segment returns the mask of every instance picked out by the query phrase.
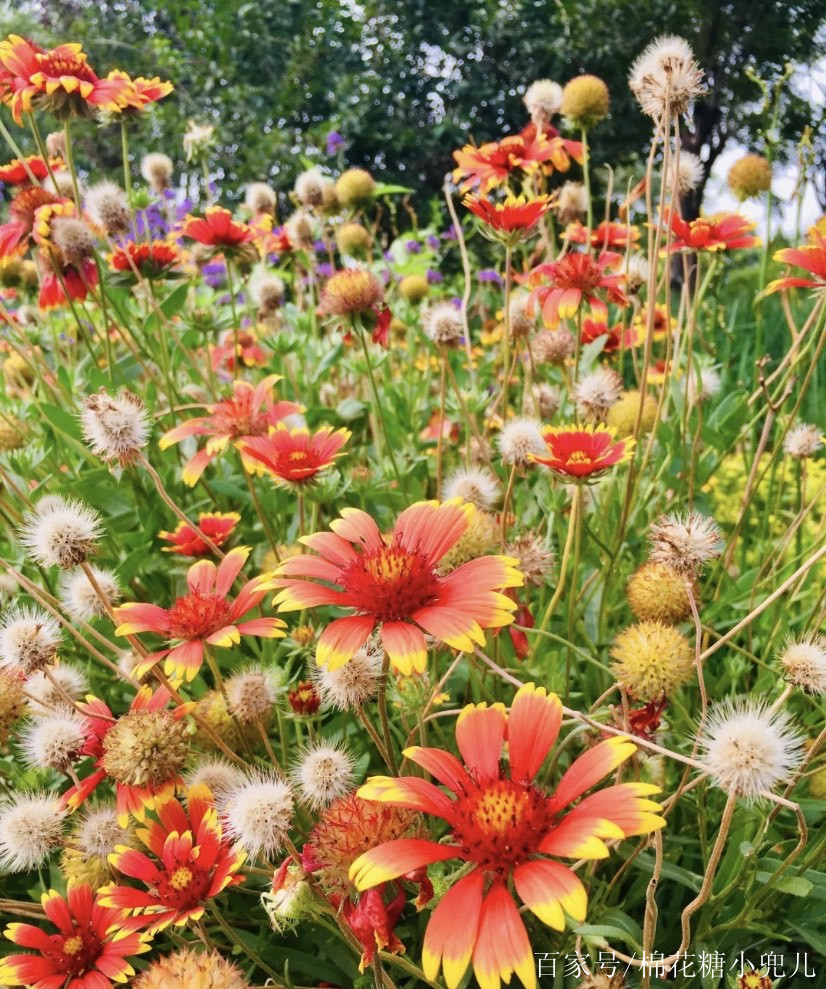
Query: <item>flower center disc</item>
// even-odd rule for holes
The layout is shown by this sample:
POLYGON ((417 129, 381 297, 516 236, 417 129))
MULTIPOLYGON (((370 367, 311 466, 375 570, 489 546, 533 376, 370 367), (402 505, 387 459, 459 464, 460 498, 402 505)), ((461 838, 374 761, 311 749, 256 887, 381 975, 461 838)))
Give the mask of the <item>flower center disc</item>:
POLYGON ((507 780, 499 780, 475 789, 458 799, 453 810, 453 833, 465 856, 487 870, 504 876, 516 865, 533 855, 547 828, 546 800, 544 796, 534 787, 507 780))
POLYGON ((186 641, 204 638, 230 623, 231 608, 224 598, 214 594, 208 595, 197 592, 191 592, 183 597, 178 598, 168 613, 170 637, 186 641))
POLYGON ((170 871, 165 872, 158 881, 157 890, 160 901, 165 905, 181 909, 194 908, 204 897, 208 884, 208 874, 191 863, 187 866, 179 865, 170 871))
POLYGON ((397 546, 385 546, 374 553, 363 556, 349 568, 342 578, 341 583, 354 601, 354 606, 385 621, 407 618, 418 609, 437 601, 439 588, 438 580, 429 562, 422 554, 414 553, 397 546))

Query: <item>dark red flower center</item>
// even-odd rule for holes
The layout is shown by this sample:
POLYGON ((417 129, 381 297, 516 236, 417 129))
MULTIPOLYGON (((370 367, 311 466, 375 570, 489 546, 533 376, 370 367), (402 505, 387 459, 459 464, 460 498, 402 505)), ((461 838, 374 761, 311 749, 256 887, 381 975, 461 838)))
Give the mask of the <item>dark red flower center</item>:
POLYGON ((23 189, 15 195, 10 205, 10 212, 16 220, 23 224, 31 231, 35 211, 42 206, 56 203, 58 198, 46 189, 39 186, 30 186, 23 189))
POLYGON ((452 809, 452 828, 454 837, 461 848, 464 857, 479 864, 485 870, 505 876, 517 865, 536 854, 540 842, 547 831, 549 821, 545 796, 535 787, 505 779, 501 779, 478 787, 459 797, 452 809))
POLYGON ((40 69, 47 77, 58 78, 62 76, 69 76, 85 81, 95 82, 95 77, 83 58, 64 54, 57 55, 52 52, 37 56, 40 69))
POLYGON ((206 898, 210 877, 208 872, 199 868, 193 860, 165 869, 157 883, 156 891, 160 901, 163 905, 179 911, 191 909, 195 907, 206 898))
POLYGON ((210 417, 217 433, 228 435, 234 438, 244 436, 263 436, 267 434, 270 423, 267 410, 253 412, 248 403, 229 399, 218 403, 210 417))
POLYGON ((391 621, 410 617, 415 611, 436 601, 439 593, 439 579, 429 561, 424 555, 395 545, 383 547, 376 552, 364 555, 342 575, 341 583, 354 602, 354 606, 382 621, 391 621))
MULTIPOLYGON (((60 972, 75 977, 79 977, 92 968, 101 954, 101 939, 89 928, 83 931, 76 929, 73 934, 63 939, 59 949, 60 953, 57 962, 60 972)), ((60 935, 56 940, 60 942, 60 935)))
POLYGON ((214 594, 203 594, 199 592, 192 592, 177 599, 168 612, 170 638, 188 641, 204 638, 231 623, 230 617, 231 607, 224 597, 214 594))
POLYGON ((602 280, 602 273, 597 263, 587 254, 571 253, 564 256, 554 267, 554 274, 553 278, 555 287, 561 289, 577 289, 587 295, 593 294, 600 285, 602 280))

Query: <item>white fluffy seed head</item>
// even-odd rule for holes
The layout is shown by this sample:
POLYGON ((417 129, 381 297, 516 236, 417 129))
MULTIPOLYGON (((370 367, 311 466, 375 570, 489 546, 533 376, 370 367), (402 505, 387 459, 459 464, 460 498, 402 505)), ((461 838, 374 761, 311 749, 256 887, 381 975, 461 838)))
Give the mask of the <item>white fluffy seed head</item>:
POLYGON ((528 87, 523 97, 525 106, 533 121, 538 127, 548 123, 559 112, 562 102, 562 87, 557 83, 548 79, 541 79, 534 82, 528 87))
POLYGON ((91 229, 83 220, 69 217, 55 219, 52 224, 52 237, 54 244, 59 250, 65 264, 78 268, 82 267, 84 263, 94 255, 94 240, 91 229))
POLYGON ((291 244, 299 248, 308 249, 312 247, 315 235, 315 227, 312 215, 304 209, 298 209, 284 222, 284 229, 291 244))
POLYGON ((580 378, 575 386, 573 395, 578 411, 591 422, 603 422, 609 410, 621 397, 623 389, 622 378, 614 369, 606 366, 601 366, 580 378))
POLYGON ((425 333, 432 342, 438 346, 445 347, 457 347, 464 333, 464 325, 460 311, 451 302, 442 302, 422 312, 422 325, 425 333))
POLYGON ((311 677, 321 697, 324 707, 346 711, 359 709, 377 694, 382 668, 382 653, 374 644, 368 644, 360 649, 346 664, 332 671, 325 667, 312 666, 311 677))
POLYGON ((146 406, 139 397, 126 390, 114 395, 101 388, 98 392, 85 399, 80 416, 84 438, 93 452, 107 462, 114 461, 123 466, 135 460, 148 441, 151 430, 146 406))
POLYGON ((32 513, 26 517, 20 531, 20 539, 34 560, 42 566, 69 569, 87 560, 101 533, 101 520, 96 512, 77 501, 60 498, 55 501, 51 499, 45 509, 40 501, 32 513))
POLYGON ((765 704, 747 699, 726 701, 711 710, 705 733, 701 740, 705 761, 716 785, 730 793, 754 800, 763 792, 770 791, 779 784, 787 782, 802 758, 802 738, 783 712, 772 712, 765 704))
POLYGON ((250 278, 249 289, 252 300, 257 304, 259 310, 258 314, 261 319, 265 318, 281 308, 284 301, 285 287, 281 278, 269 272, 259 270, 250 278))
POLYGON ((532 395, 535 412, 541 420, 547 421, 553 418, 559 410, 561 405, 561 397, 558 389, 544 382, 542 382, 532 387, 532 395))
POLYGON ((559 220, 563 225, 583 219, 587 215, 588 203, 587 192, 583 183, 567 181, 560 187, 555 207, 559 220))
POLYGON ((185 781, 188 788, 194 785, 203 784, 207 786, 219 802, 224 799, 227 794, 244 782, 243 773, 236 767, 227 761, 219 758, 198 763, 194 768, 185 774, 185 781))
POLYGON ((313 168, 300 173, 295 181, 294 190, 295 196, 299 203, 306 207, 316 207, 321 205, 324 199, 324 192, 325 184, 329 181, 318 168, 313 168))
POLYGON ((85 208, 94 225, 101 228, 110 236, 117 236, 128 232, 131 225, 131 213, 126 195, 122 189, 111 181, 104 180, 89 188, 85 197, 85 208))
POLYGON ((30 767, 41 770, 53 770, 64 774, 78 758, 87 739, 88 723, 84 718, 68 708, 61 711, 31 720, 23 728, 20 734, 20 744, 25 760, 30 767))
POLYGON ((292 774, 292 778, 304 801, 313 808, 323 807, 344 795, 351 789, 354 777, 354 765, 351 757, 340 745, 322 742, 314 745, 305 752, 292 774))
POLYGON ((646 256, 639 253, 628 255, 626 274, 626 290, 632 294, 637 294, 641 289, 647 285, 650 273, 650 266, 646 256))
POLYGON ((681 149, 675 172, 675 179, 676 191, 678 195, 685 195, 696 189, 702 180, 704 173, 704 166, 702 160, 695 154, 681 149))
POLYGON ((268 859, 281 848, 290 828, 294 807, 293 795, 288 784, 273 774, 261 772, 251 776, 228 792, 220 802, 221 814, 228 837, 245 850, 252 860, 260 856, 268 859))
MULTIPOLYGON (((67 170, 56 170, 44 180, 44 187, 58 197, 69 199, 73 199, 74 195, 74 185, 71 173, 67 170)), ((79 189, 82 193, 82 186, 79 181, 79 189)))
POLYGON ((826 636, 812 632, 798 639, 790 638, 785 642, 778 660, 784 670, 785 680, 810 693, 821 695, 826 693, 826 636))
POLYGON ((720 374, 715 368, 708 366, 701 366, 697 368, 693 363, 689 371, 688 384, 688 399, 691 404, 706 401, 716 396, 720 392, 722 385, 720 374))
POLYGON ((6 612, 0 626, 0 666, 16 670, 28 675, 52 665, 56 658, 56 653, 61 641, 61 630, 58 622, 45 612, 27 607, 16 607, 6 612))
POLYGON ((0 866, 12 872, 19 872, 34 868, 44 863, 52 851, 61 845, 65 815, 55 795, 45 793, 15 793, 0 802, 0 866))
POLYGON ((254 214, 266 214, 274 216, 276 211, 277 199, 275 191, 271 186, 263 182, 254 182, 245 187, 245 205, 254 214))
POLYGON ((26 681, 26 692, 32 715, 41 716, 49 712, 58 711, 67 707, 66 695, 76 701, 85 695, 89 687, 87 678, 83 672, 70 664, 61 663, 49 669, 49 677, 42 669, 31 674, 26 681))
POLYGON ((682 574, 698 574, 705 564, 721 555, 724 544, 718 525, 713 519, 696 512, 681 514, 676 513, 665 515, 651 525, 650 536, 652 547, 650 558, 653 562, 663 564, 682 574))
POLYGON ((131 832, 126 828, 121 827, 118 822, 116 810, 113 806, 103 805, 88 809, 78 823, 73 835, 74 843, 79 847, 85 858, 99 857, 105 859, 120 845, 132 845, 131 832))
POLYGON ((703 73, 694 59, 694 54, 688 42, 678 36, 662 36, 651 42, 633 64, 629 78, 629 86, 636 97, 643 112, 658 121, 667 113, 671 118, 686 113, 694 100, 704 92, 703 73))
POLYGON ((446 480, 443 497, 446 501, 458 497, 482 510, 490 510, 500 497, 500 486, 498 480, 490 471, 483 468, 469 468, 455 470, 446 480))
MULTIPOLYGON (((86 621, 107 614, 104 607, 84 570, 77 570, 63 575, 59 585, 60 600, 69 614, 75 619, 86 621)), ((110 602, 116 602, 120 596, 120 590, 117 580, 112 572, 91 565, 90 568, 101 591, 110 602)))
POLYGON ((150 186, 154 192, 160 193, 170 187, 174 167, 171 158, 166 154, 159 152, 151 152, 142 158, 140 166, 141 175, 150 186))
POLYGON ((529 304, 530 296, 528 292, 519 288, 512 296, 509 308, 511 337, 517 339, 524 339, 536 328, 535 319, 529 313, 529 304))
POLYGON ((516 418, 506 423, 500 431, 497 440, 503 464, 510 466, 525 467, 531 463, 529 455, 542 455, 547 449, 546 445, 541 433, 540 423, 536 420, 528 418, 516 418))
POLYGON ((248 669, 232 676, 225 683, 230 713, 243 723, 251 723, 262 719, 270 715, 276 699, 277 680, 270 671, 258 669, 248 669))
POLYGON ((805 459, 813 456, 820 449, 824 442, 824 437, 815 425, 804 423, 800 423, 788 431, 783 443, 784 452, 789 456, 801 459, 805 459))

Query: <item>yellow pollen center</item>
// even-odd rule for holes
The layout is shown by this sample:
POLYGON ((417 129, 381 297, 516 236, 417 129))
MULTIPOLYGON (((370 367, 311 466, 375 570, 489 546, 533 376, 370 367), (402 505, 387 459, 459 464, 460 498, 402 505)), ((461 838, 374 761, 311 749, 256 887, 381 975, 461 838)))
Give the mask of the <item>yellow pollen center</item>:
POLYGON ((83 947, 83 939, 79 936, 75 935, 64 942, 63 951, 66 955, 73 956, 79 953, 83 947))
POLYGON ((291 461, 302 461, 307 459, 307 453, 304 451, 297 450, 291 452, 287 458, 291 461))
POLYGON ((391 581, 398 579, 407 573, 409 565, 409 557, 407 553, 388 550, 379 555, 365 560, 364 568, 373 578, 391 581))
POLYGON ((182 891, 188 886, 192 879, 192 873, 187 867, 180 867, 174 871, 169 880, 169 884, 174 890, 182 891))
POLYGON ((591 463, 591 458, 584 451, 576 450, 568 457, 568 463, 572 464, 579 463, 591 463))
POLYGON ((527 794, 509 791, 488 791, 481 794, 475 809, 474 814, 477 826, 485 833, 503 835, 513 826, 514 821, 519 820, 529 800, 527 794))

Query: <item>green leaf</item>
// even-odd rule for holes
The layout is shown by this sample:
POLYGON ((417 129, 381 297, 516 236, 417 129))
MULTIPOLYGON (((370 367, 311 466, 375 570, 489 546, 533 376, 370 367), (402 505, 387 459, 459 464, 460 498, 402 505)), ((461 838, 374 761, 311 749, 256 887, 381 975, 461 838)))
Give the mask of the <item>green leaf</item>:
POLYGON ((59 431, 71 437, 79 442, 83 442, 77 418, 71 413, 64 409, 43 402, 39 406, 40 411, 49 422, 53 426, 59 431))
POLYGON ((812 892, 813 888, 812 882, 800 876, 792 876, 782 875, 773 879, 771 873, 763 871, 758 871, 756 877, 759 882, 765 884, 772 880, 772 881, 771 886, 785 893, 800 897, 806 897, 812 892))

